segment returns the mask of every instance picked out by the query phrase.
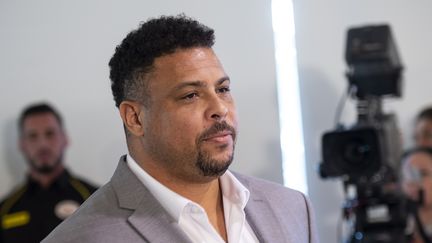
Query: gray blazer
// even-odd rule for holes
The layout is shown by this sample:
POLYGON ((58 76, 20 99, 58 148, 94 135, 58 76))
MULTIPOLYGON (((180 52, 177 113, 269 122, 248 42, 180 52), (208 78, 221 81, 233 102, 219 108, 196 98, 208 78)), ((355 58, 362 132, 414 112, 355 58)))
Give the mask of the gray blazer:
MULTIPOLYGON (((71 216, 62 223, 41 242, 44 243, 82 243, 93 242, 100 243, 135 242, 168 243, 187 243, 191 242, 178 225, 128 167, 123 155, 111 180, 97 191, 71 216)), ((234 174, 250 191, 250 198, 245 210, 248 222, 254 231, 260 242, 314 243, 318 242, 312 210, 308 199, 301 193, 287 188, 277 184, 246 176, 234 174)))

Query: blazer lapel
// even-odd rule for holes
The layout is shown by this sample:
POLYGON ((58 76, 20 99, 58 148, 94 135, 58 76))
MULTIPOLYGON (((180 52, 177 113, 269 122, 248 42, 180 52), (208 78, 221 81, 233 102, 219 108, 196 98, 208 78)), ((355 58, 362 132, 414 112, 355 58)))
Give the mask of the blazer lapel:
POLYGON ((160 205, 156 202, 153 207, 140 207, 128 218, 128 222, 149 242, 160 243, 172 242, 187 243, 191 243, 191 242, 175 221, 170 217, 160 205))
POLYGON ((135 211, 127 219, 131 226, 149 242, 162 243, 168 242, 191 243, 191 242, 175 221, 165 210, 129 168, 126 163, 126 156, 123 156, 120 161, 116 170, 111 180, 112 186, 118 197, 119 207, 135 211))
POLYGON ((253 193, 251 191, 251 197, 248 202, 245 209, 246 217, 249 224, 254 231, 256 235, 260 242, 279 242, 287 236, 282 231, 281 225, 268 203, 267 200, 253 196, 252 197, 253 193))
POLYGON ((277 217, 271 207, 268 199, 262 191, 256 191, 253 187, 249 185, 248 179, 236 173, 233 173, 236 177, 250 192, 250 197, 248 202, 245 208, 246 218, 249 224, 258 238, 259 242, 281 242, 281 240, 285 243, 286 234, 284 234, 282 227, 277 217))

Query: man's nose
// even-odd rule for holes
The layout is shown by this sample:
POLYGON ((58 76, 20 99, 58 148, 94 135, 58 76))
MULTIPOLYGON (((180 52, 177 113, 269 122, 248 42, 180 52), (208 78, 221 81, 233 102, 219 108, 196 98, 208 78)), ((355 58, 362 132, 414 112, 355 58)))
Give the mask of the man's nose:
POLYGON ((218 121, 222 121, 225 120, 229 110, 228 106, 225 101, 221 99, 216 95, 209 100, 209 104, 207 112, 207 117, 212 120, 218 121))
POLYGON ((49 138, 47 136, 41 135, 41 137, 40 135, 36 141, 37 146, 40 147, 44 147, 49 146, 49 138))

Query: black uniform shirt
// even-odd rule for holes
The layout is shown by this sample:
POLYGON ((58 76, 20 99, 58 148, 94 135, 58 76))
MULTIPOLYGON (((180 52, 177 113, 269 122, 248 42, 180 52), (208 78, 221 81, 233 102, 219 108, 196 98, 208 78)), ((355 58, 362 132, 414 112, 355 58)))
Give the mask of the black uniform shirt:
POLYGON ((26 243, 39 242, 44 238, 60 223, 68 216, 74 212, 96 189, 95 187, 83 181, 72 176, 65 170, 63 174, 48 188, 43 188, 36 182, 29 178, 23 186, 13 192, 4 200, 0 204, 0 216, 1 220, 0 231, 0 243, 26 243))

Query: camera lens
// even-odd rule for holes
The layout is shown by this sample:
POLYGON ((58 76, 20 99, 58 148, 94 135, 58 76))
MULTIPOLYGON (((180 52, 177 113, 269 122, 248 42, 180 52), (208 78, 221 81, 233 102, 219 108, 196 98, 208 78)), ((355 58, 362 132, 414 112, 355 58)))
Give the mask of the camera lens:
POLYGON ((366 143, 362 142, 364 141, 355 140, 350 142, 344 146, 343 151, 343 156, 345 161, 349 164, 353 166, 360 167, 367 163, 370 155, 371 150, 370 146, 366 143))
POLYGON ((326 133, 323 138, 323 153, 324 163, 322 167, 322 174, 329 177, 347 175, 352 179, 356 180, 361 177, 369 177, 376 173, 380 169, 382 160, 381 155, 380 140, 379 133, 381 132, 373 127, 364 127, 355 129, 340 131, 335 131, 326 133))

